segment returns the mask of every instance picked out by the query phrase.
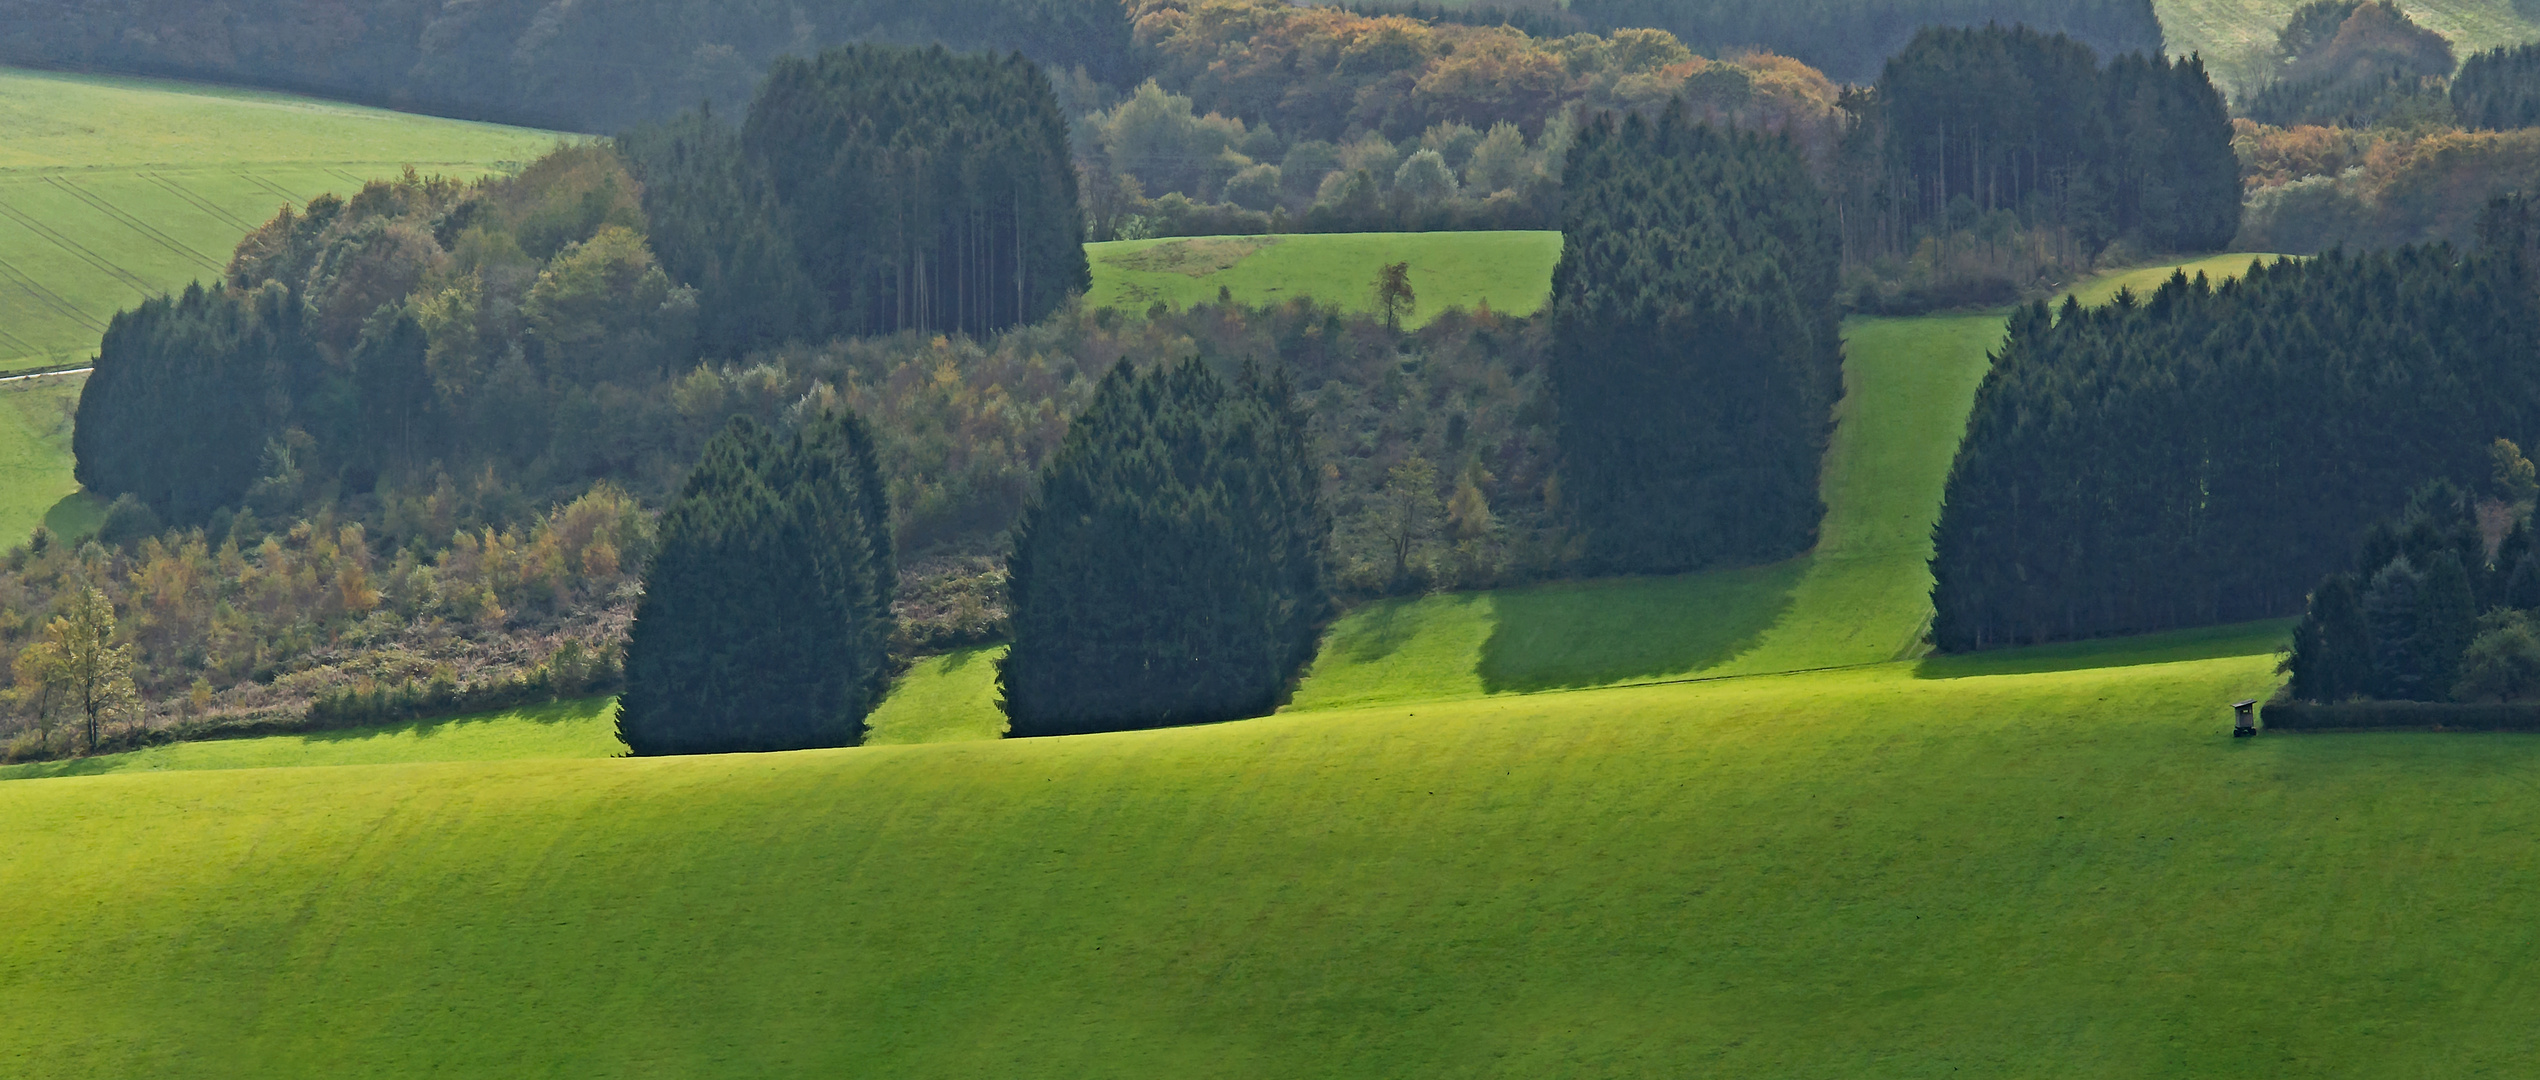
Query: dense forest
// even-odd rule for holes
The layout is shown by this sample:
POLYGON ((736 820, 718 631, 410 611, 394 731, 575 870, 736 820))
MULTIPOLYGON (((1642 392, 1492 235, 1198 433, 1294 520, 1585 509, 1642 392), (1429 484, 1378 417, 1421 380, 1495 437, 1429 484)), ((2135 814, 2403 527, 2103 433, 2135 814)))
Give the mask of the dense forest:
POLYGON ((2230 116, 2199 62, 2125 53, 2102 65, 2081 42, 2024 28, 1926 29, 1888 61, 1874 88, 1849 103, 1860 118, 1838 171, 1848 262, 1882 268, 1883 288, 1920 287, 1926 295, 1854 300, 1859 306, 1912 308, 1932 303, 2003 302, 2050 279, 2092 266, 2115 240, 2134 252, 2218 250, 2227 245, 2240 225, 2241 193, 2230 116))
POLYGON ((2490 244, 2466 255, 2441 245, 2274 263, 2217 289, 2180 276, 2150 295, 2097 309, 2030 307, 2013 318, 2009 337, 1983 387, 1948 483, 1934 559, 1935 643, 1954 650, 2105 635, 2296 614, 2311 587, 2350 558, 2357 523, 2396 513, 2425 476, 2482 476, 2493 438, 2527 439, 2540 414, 2540 382, 2524 361, 2536 342, 2527 213, 2507 206, 2492 219, 2490 244))
POLYGON ((956 56, 943 51, 851 46, 776 64, 737 131, 724 128, 709 108, 618 141, 642 186, 642 204, 665 265, 699 289, 701 309, 712 313, 699 342, 708 355, 725 356, 785 340, 918 329, 984 334, 1042 318, 1089 283, 1075 175, 1068 158, 1066 123, 1044 71, 1019 57, 956 56))
POLYGON ((2292 676, 2285 692, 2292 699, 2330 704, 2356 699, 2392 701, 2511 700, 2540 692, 2540 639, 2535 639, 2529 617, 2540 605, 2540 558, 2534 555, 2530 522, 2534 484, 2532 464, 2512 441, 2499 439, 2490 448, 2497 493, 2483 500, 2449 481, 2435 480, 2414 491, 2403 510, 2363 531, 2353 560, 2331 572, 2312 590, 2284 667, 2292 676))
POLYGON ((1583 129, 1569 156, 1563 256, 1554 273, 1552 381, 1559 406, 1564 490, 1586 539, 1591 565, 1608 572, 1663 573, 1784 558, 1812 547, 1823 511, 1816 480, 1842 381, 1835 296, 1838 272, 1837 231, 1831 208, 1786 140, 1719 131, 1672 107, 1657 120, 1602 118, 1583 129))

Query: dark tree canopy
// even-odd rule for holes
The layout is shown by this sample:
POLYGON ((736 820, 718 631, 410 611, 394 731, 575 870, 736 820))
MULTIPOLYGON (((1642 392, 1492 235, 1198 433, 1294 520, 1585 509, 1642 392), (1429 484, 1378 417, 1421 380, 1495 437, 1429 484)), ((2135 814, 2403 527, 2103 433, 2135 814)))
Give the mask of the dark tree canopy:
POLYGON ((1124 363, 1107 375, 1087 410, 1074 421, 1015 532, 1008 566, 1014 644, 997 669, 1004 708, 1016 736, 1055 735, 1209 722, 1259 715, 1273 709, 1310 656, 1329 606, 1325 565, 1330 523, 1306 440, 1306 425, 1283 380, 1263 380, 1251 372, 1231 386, 1195 359, 1137 375, 1124 363))
POLYGON ((193 285, 180 298, 160 297, 113 317, 81 396, 73 432, 77 479, 90 491, 135 495, 169 515, 187 521, 237 501, 264 472, 268 447, 280 430, 274 407, 294 382, 307 380, 321 361, 301 330, 302 307, 288 288, 271 284, 243 296, 193 285))
POLYGON ((2380 521, 2364 533, 2354 560, 2329 574, 2312 591, 2285 667, 2292 676, 2287 692, 2298 700, 2332 703, 2357 698, 2388 700, 2441 700, 2455 695, 2461 662, 2476 634, 2478 614, 2494 608, 2519 608, 2510 588, 2512 571, 2531 566, 2530 537, 2526 522, 2519 522, 2491 561, 2473 498, 2452 483, 2437 480, 2416 490, 2398 516, 2380 521))
POLYGON ((2540 43, 2476 53, 2463 62, 2448 91, 2456 118, 2466 128, 2490 130, 2510 130, 2540 125, 2540 43))
POLYGON ((1927 26, 2023 25, 2070 36, 2106 56, 2134 52, 2156 55, 2163 50, 2162 28, 2149 0, 1905 0, 1772 2, 1768 0, 1574 0, 1569 11, 1596 27, 1651 27, 1668 30, 1695 48, 1711 51, 1757 46, 1800 59, 1839 80, 1867 82, 1878 75, 1881 63, 1927 26))
POLYGON ((1812 546, 1823 510, 1817 479, 1842 376, 1836 305, 1837 237, 1831 209, 1795 152, 1778 138, 1718 131, 1673 108, 1656 121, 1604 118, 1583 127, 1568 159, 1563 254, 1554 274, 1551 380, 1558 402, 1563 494, 1586 533, 1592 564, 1608 572, 1664 574, 1725 562, 1759 562, 1796 554, 1812 546))
POLYGON ((941 50, 857 45, 776 64, 737 134, 721 129, 709 111, 629 135, 619 142, 646 186, 645 204, 665 260, 698 286, 712 318, 704 345, 726 355, 772 340, 829 330, 868 334, 917 329, 983 333, 1038 320, 1090 282, 1065 118, 1043 70, 1023 57, 959 56, 941 50))
POLYGON ((659 551, 645 573, 645 590, 629 634, 619 734, 634 752, 642 755, 779 750, 860 743, 863 720, 887 689, 891 597, 896 578, 884 495, 870 437, 860 420, 846 414, 814 419, 789 438, 776 438, 744 417, 711 441, 685 488, 661 519, 659 551))
POLYGON ((573 4, 538 0, 361 0, 83 0, 0 0, 0 60, 49 66, 74 66, 240 82, 471 117, 585 131, 608 131, 667 117, 707 99, 737 110, 775 58, 844 43, 940 44, 958 50, 1016 51, 1062 70, 1079 68, 1112 85, 1131 85, 1145 72, 1130 36, 1129 12, 1116 0, 595 0, 573 4))
POLYGON ((2524 441, 2540 418, 2540 373, 2528 361, 2536 343, 2532 280, 2521 230, 2491 226, 2496 242, 2467 256, 2441 245, 2273 264, 2217 289, 2179 275, 2149 297, 2092 309, 2036 305, 2013 317, 2008 338, 1982 388, 1947 486, 1933 563, 1936 643, 1953 651, 2297 614, 2313 584, 2348 562, 2357 523, 2398 512, 2422 477, 2484 475, 2492 439, 2524 441))
POLYGON ((2194 251, 2222 249, 2238 229, 2242 198, 2228 110, 2197 59, 2174 61, 2160 54, 2124 53, 2102 67, 2088 46, 2071 38, 2020 27, 1926 28, 1886 63, 1877 84, 1871 109, 1890 179, 1887 200, 1908 224, 1952 222, 2000 209, 2017 213, 2030 223, 2068 227, 2095 244, 2128 235, 2157 250, 2194 251))

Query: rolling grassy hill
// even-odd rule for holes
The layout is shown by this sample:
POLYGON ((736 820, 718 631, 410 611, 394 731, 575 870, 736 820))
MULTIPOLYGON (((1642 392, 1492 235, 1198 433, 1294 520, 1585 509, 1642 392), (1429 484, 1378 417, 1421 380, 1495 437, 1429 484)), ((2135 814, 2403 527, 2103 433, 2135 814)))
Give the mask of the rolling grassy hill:
POLYGON ((107 318, 141 299, 219 276, 237 240, 283 205, 330 191, 348 194, 368 179, 392 175, 409 163, 427 172, 467 178, 534 158, 556 142, 552 133, 412 115, 283 95, 163 81, 0 69, 0 371, 81 362, 92 355, 107 318))
POLYGON ((1849 393, 1826 484, 1833 512, 1815 557, 1749 572, 1412 602, 1388 617, 1410 630, 1389 655, 1350 655, 1377 627, 1337 634, 1296 709, 1262 721, 1010 743, 978 737, 985 651, 922 664, 873 724, 879 745, 854 750, 642 760, 425 761, 439 740, 539 739, 542 754, 601 753, 602 714, 496 719, 327 742, 258 740, 192 751, 243 765, 382 759, 330 768, 142 771, 1 783, 0 1010, 42 1038, 0 1048, 0 1072, 19 1076, 309 1074, 427 1075, 1781 1076, 2512 1075, 2528 1057, 2538 1006, 2516 975, 2540 959, 2524 914, 2540 880, 2523 838, 2540 826, 2540 740, 2479 735, 2228 736, 2228 702, 2272 687, 2281 623, 1958 657, 1914 658, 1922 551, 1948 443, 1999 321, 1956 317, 1853 323, 1849 393), (1834 669, 1588 689, 1579 684, 1763 671, 1780 665, 1834 669))
POLYGON ((1450 307, 1473 309, 1485 303, 1504 314, 1529 315, 1549 299, 1551 273, 1561 251, 1558 232, 1485 232, 1297 234, 1264 237, 1213 237, 1109 242, 1086 245, 1094 281, 1084 301, 1089 305, 1142 309, 1159 302, 1178 308, 1217 300, 1221 286, 1237 302, 1257 306, 1304 296, 1355 311, 1374 310, 1374 283, 1382 266, 1407 261, 1418 302, 1408 324, 1421 325, 1450 307))
MULTIPOLYGON (((2277 34, 2303 0, 2155 0, 2154 6, 2163 28, 2167 50, 2176 55, 2201 54, 2227 90, 2254 90, 2253 76, 2262 69, 2262 53, 2273 50, 2277 34)), ((2399 5, 2416 22, 2447 37, 2458 56, 2540 39, 2540 22, 2523 13, 2528 9, 2512 0, 2406 0, 2399 5)))

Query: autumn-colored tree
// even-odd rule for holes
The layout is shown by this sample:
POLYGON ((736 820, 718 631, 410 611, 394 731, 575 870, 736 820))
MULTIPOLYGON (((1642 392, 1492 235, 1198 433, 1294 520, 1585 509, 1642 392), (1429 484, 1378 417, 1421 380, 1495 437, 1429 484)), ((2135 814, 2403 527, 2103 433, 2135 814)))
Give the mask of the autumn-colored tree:
POLYGON ((1416 293, 1409 277, 1410 270, 1407 261, 1385 265, 1381 270, 1375 286, 1377 306, 1384 315, 1389 329, 1400 330, 1400 320, 1411 313, 1416 305, 1416 293))
POLYGON ((140 701, 131 678, 131 647, 116 641, 116 620, 111 601, 94 585, 72 590, 65 610, 47 623, 41 640, 29 646, 17 660, 21 680, 32 674, 40 686, 39 717, 57 699, 78 711, 83 719, 88 750, 93 753, 99 747, 103 717, 114 711, 134 709, 140 701))

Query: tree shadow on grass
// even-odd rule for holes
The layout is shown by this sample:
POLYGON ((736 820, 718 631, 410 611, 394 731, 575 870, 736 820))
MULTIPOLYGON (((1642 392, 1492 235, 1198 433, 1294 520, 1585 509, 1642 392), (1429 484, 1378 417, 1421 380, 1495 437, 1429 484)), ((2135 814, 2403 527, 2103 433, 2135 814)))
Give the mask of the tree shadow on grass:
POLYGON ((1577 688, 1688 675, 1725 662, 1755 647, 1789 610, 1809 560, 1802 558, 1769 565, 1664 577, 1606 579, 1503 591, 1495 594, 1497 621, 1483 649, 1479 670, 1485 690, 1494 693, 1577 688))
POLYGON ((106 502, 90 492, 83 490, 65 496, 46 510, 41 524, 56 537, 69 542, 95 534, 102 524, 106 509, 106 502))
POLYGON ((2268 654, 2287 646, 2296 619, 2277 619, 2171 631, 2121 638, 2089 640, 1926 657, 1915 666, 1916 679, 1947 679, 2001 675, 2032 674, 2193 661, 2268 654))
POLYGON ((209 739, 126 752, 0 767, 0 780, 87 776, 127 771, 136 758, 166 751, 169 747, 200 746, 253 739, 294 740, 302 745, 331 746, 355 744, 386 737, 406 736, 425 741, 464 730, 467 726, 494 721, 524 721, 544 725, 584 721, 607 712, 613 699, 570 699, 503 710, 386 725, 300 733, 245 735, 230 739, 209 739))

